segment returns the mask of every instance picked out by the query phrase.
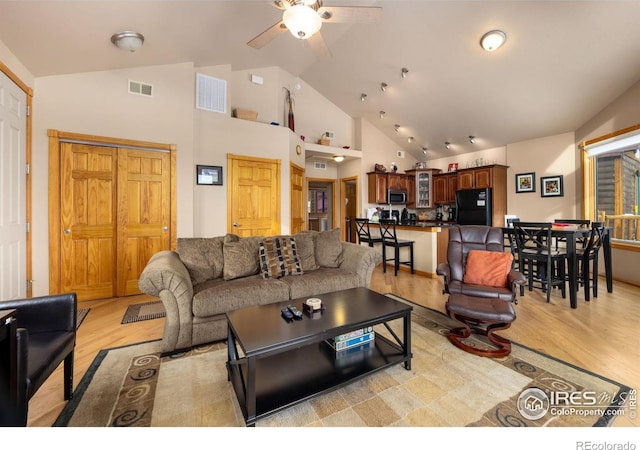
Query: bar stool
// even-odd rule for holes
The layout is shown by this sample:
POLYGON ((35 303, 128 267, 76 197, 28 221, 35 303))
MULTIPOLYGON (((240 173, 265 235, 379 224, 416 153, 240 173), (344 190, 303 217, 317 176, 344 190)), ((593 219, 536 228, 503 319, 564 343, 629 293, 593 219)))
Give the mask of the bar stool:
POLYGON ((410 267, 412 275, 414 272, 414 241, 408 240, 398 240, 396 233, 396 220, 381 219, 379 223, 381 236, 383 241, 382 253, 383 259, 383 272, 386 273, 386 261, 394 261, 394 276, 397 276, 400 264, 407 265, 410 267), (400 261, 400 249, 404 247, 409 247, 410 259, 406 261, 400 261), (393 257, 389 258, 386 257, 386 247, 393 247, 393 257))
POLYGON ((354 220, 356 224, 358 239, 358 244, 366 243, 370 247, 374 247, 374 243, 382 243, 383 241, 382 237, 372 237, 370 228, 370 224, 369 219, 365 218, 355 218, 354 220))

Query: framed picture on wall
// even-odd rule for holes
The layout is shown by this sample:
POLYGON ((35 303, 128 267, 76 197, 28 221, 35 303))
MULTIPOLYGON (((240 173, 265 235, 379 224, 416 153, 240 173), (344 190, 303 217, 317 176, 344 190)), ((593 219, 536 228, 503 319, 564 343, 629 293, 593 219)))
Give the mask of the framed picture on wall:
POLYGON ((516 188, 516 193, 535 192, 536 188, 535 179, 535 171, 530 173, 526 173, 516 174, 515 182, 516 188))
POLYGON ((222 185, 223 181, 222 166, 217 166, 197 165, 196 172, 196 179, 198 185, 222 185))
POLYGON ((563 188, 563 175, 557 175, 559 176, 541 177, 541 197, 561 197, 564 195, 563 188))

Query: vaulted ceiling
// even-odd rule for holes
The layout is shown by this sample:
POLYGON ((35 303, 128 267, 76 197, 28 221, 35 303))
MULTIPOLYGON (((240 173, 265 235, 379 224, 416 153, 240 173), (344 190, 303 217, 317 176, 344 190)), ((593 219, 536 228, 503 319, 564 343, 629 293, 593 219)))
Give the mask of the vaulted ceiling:
POLYGON ((282 13, 269 0, 257 1, 98 1, 0 1, 0 39, 35 77, 72 73, 187 62, 200 66, 230 64, 234 70, 278 66, 305 81, 352 117, 364 117, 417 159, 424 159, 422 147, 428 147, 428 158, 449 156, 575 130, 640 79, 640 1, 413 1, 397 0, 367 1, 324 1, 324 6, 381 6, 382 18, 375 24, 324 23, 321 32, 333 56, 327 60, 316 59, 307 44, 284 32, 261 50, 246 46, 248 41, 281 19, 282 13), (109 39, 114 32, 132 29, 145 35, 144 47, 133 54, 114 48, 109 39), (505 45, 495 52, 484 52, 479 43, 480 37, 491 29, 502 29, 508 37, 505 45), (409 70, 406 78, 400 77, 403 66, 409 70), (385 93, 380 90, 381 82, 389 84, 385 93), (476 144, 469 143, 469 136, 476 136, 476 144), (449 150, 444 148, 445 141, 452 142, 449 150), (381 110, 387 112, 382 120, 378 115, 381 110))

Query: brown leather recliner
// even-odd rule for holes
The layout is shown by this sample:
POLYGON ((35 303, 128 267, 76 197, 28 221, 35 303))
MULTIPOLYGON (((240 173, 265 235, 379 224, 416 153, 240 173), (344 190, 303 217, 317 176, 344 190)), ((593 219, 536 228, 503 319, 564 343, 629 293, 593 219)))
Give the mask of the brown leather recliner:
MULTIPOLYGON (((443 293, 449 294, 446 306, 447 314, 463 326, 450 330, 448 337, 453 344, 466 351, 477 355, 491 357, 500 357, 508 355, 511 350, 511 342, 495 334, 496 331, 508 328, 516 317, 513 305, 517 303, 517 284, 523 285, 526 281, 524 275, 510 267, 504 286, 497 286, 465 283, 465 271, 467 267, 467 258, 470 251, 475 250, 504 253, 503 231, 499 228, 484 226, 456 226, 449 228, 449 239, 447 255, 448 263, 440 263, 437 268, 437 273, 445 278, 443 293), (472 333, 485 335, 489 342, 487 346, 479 345, 468 339, 472 333)), ((507 270, 503 268, 503 277, 507 270)))
POLYGON ((10 383, 1 383, 0 388, 2 400, 0 404, 0 426, 27 426, 28 402, 57 367, 64 361, 64 400, 71 400, 73 389, 73 366, 76 335, 77 298, 75 293, 63 294, 7 301, 0 301, 0 310, 16 310, 15 318, 17 322, 15 360, 10 362, 8 373, 15 378, 15 390, 9 387, 10 383))

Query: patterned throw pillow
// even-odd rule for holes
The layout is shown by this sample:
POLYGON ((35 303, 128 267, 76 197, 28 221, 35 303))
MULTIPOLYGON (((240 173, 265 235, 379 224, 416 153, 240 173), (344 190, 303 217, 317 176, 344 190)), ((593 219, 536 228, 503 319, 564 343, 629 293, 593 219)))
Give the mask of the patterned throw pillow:
POLYGON ((295 238, 288 236, 280 236, 276 237, 267 237, 260 241, 259 255, 261 272, 264 279, 277 279, 287 275, 299 275, 303 273, 300 262, 297 255, 295 238))

